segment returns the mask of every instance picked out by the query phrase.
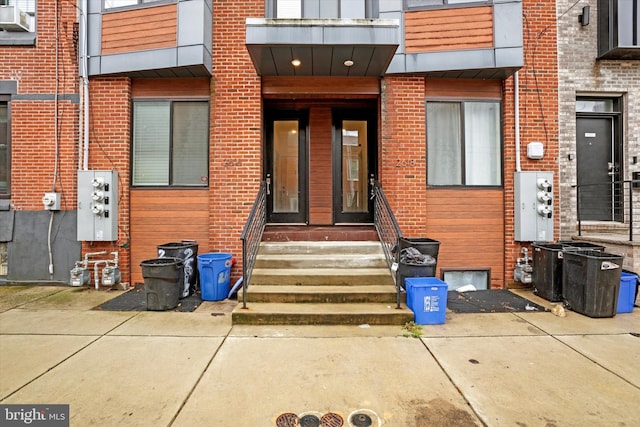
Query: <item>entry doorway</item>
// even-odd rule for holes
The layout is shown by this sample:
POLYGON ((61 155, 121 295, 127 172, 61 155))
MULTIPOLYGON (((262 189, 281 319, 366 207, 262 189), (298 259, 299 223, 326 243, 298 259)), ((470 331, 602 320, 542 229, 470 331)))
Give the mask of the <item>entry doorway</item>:
POLYGON ((376 143, 377 137, 376 117, 374 112, 352 112, 341 110, 334 110, 333 115, 333 209, 334 223, 373 223, 373 202, 370 196, 371 188, 376 175, 377 155, 376 143))
POLYGON ((375 108, 343 108, 324 102, 305 105, 294 110, 281 110, 270 107, 265 114, 265 162, 264 175, 267 186, 267 222, 275 224, 322 225, 373 223, 373 202, 370 197, 372 179, 376 177, 377 153, 377 116, 375 108))
POLYGON ((576 129, 577 169, 577 182, 580 187, 579 193, 580 219, 590 221, 622 221, 622 212, 615 208, 620 204, 622 194, 622 185, 620 181, 622 177, 622 151, 619 127, 619 118, 615 108, 617 101, 609 99, 600 100, 579 100, 578 105, 576 129))
POLYGON ((269 116, 266 122, 266 149, 265 182, 266 180, 268 222, 279 223, 306 224, 308 220, 307 195, 308 197, 307 180, 307 149, 308 113, 304 111, 280 111, 269 116))

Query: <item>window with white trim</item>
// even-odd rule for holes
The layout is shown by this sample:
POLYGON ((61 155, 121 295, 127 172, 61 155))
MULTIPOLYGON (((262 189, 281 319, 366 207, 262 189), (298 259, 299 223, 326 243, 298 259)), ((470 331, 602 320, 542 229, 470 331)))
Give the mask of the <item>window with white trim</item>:
POLYGON ((133 108, 132 185, 137 186, 180 186, 195 187, 208 185, 209 121, 209 103, 205 101, 134 101, 133 108))
POLYGON ((502 163, 501 104, 496 101, 427 101, 427 108, 427 184, 431 186, 502 186, 502 163))

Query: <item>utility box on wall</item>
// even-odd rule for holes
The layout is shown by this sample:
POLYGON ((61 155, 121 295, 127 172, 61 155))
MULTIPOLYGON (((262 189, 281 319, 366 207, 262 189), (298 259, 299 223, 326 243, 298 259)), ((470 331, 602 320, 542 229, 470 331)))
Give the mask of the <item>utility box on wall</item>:
POLYGON ((118 175, 116 171, 85 170, 87 171, 78 171, 78 179, 77 240, 82 241, 114 241, 118 239, 118 175))
POLYGON ((514 232, 516 241, 552 241, 554 236, 553 200, 553 172, 516 172, 514 178, 514 232))

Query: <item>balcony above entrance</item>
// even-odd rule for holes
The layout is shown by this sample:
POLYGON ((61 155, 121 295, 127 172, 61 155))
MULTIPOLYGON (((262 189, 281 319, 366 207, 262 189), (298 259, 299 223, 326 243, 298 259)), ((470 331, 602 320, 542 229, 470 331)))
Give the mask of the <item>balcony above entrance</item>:
POLYGON ((384 75, 390 62, 400 43, 400 25, 397 19, 281 19, 247 18, 246 23, 246 46, 258 74, 262 76, 312 76, 371 77, 384 75))

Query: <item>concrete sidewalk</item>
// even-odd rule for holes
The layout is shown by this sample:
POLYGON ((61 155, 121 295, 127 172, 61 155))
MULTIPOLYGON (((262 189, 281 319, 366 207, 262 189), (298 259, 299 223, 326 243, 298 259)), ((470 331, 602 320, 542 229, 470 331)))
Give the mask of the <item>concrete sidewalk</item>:
MULTIPOLYGON (((233 302, 204 303, 194 312, 111 312, 90 310, 119 292, 59 287, 25 287, 0 286, 0 404, 70 404, 71 426, 280 426, 292 419, 322 420, 322 426, 586 426, 640 426, 640 310, 596 320, 569 311, 564 318, 541 312, 486 314, 448 314, 445 325, 423 326, 421 338, 412 338, 402 327, 328 326, 234 326, 229 319, 233 302)), ((550 304, 526 291, 521 291, 525 297, 544 306, 550 304)))

